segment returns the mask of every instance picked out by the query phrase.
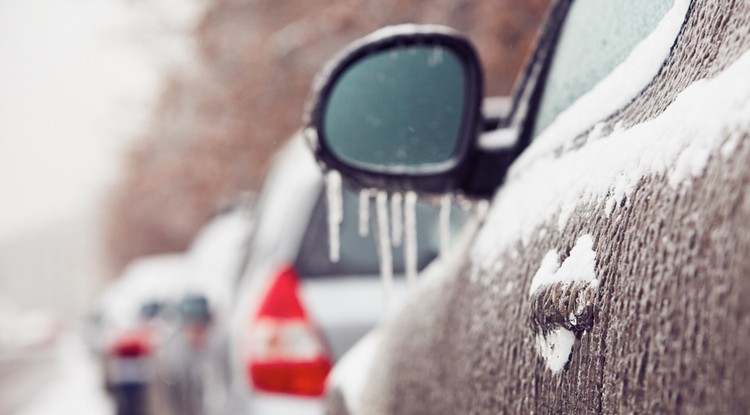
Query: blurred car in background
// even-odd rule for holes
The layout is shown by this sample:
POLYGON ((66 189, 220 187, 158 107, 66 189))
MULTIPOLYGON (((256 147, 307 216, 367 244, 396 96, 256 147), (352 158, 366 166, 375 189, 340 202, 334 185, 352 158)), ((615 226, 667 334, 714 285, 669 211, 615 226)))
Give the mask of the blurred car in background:
POLYGON ((173 327, 155 355, 155 366, 157 382, 153 386, 153 411, 160 414, 203 414, 224 413, 229 382, 228 375, 227 320, 232 299, 232 290, 248 251, 247 244, 253 225, 252 216, 252 197, 243 196, 240 200, 227 209, 220 212, 201 229, 184 255, 185 276, 181 289, 183 293, 175 307, 173 327))
POLYGON ((149 405, 148 398, 149 388, 155 378, 154 365, 154 355, 172 328, 174 317, 173 312, 184 286, 185 270, 183 257, 177 253, 140 258, 130 263, 121 276, 106 289, 100 301, 98 333, 92 336, 100 346, 94 347, 99 352, 104 372, 105 387, 111 393, 116 405, 117 414, 147 414, 149 405))
POLYGON ((224 385, 204 385, 204 372, 211 359, 220 359, 218 347, 213 343, 216 332, 213 315, 208 300, 204 295, 192 293, 184 296, 176 307, 173 328, 155 352, 153 361, 155 382, 149 387, 151 399, 149 403, 155 414, 195 414, 210 413, 204 400, 204 389, 212 387, 220 387, 224 385))
MULTIPOLYGON (((391 308, 395 308, 404 292, 405 284, 403 278, 396 278, 385 292, 379 278, 380 265, 377 246, 371 223, 369 195, 358 195, 344 188, 340 201, 343 215, 338 236, 340 251, 338 261, 333 263, 328 231, 331 223, 323 178, 299 135, 292 138, 275 159, 260 194, 254 216, 256 225, 250 241, 247 262, 236 291, 236 306, 231 320, 230 335, 232 384, 230 409, 232 413, 273 414, 322 414, 322 398, 328 373, 332 365, 391 308)), ((418 202, 418 247, 414 257, 420 270, 438 254, 438 209, 427 203, 418 202)), ((397 275, 404 271, 404 256, 400 249, 389 248, 394 270, 397 275)), ((461 227, 461 212, 454 208, 452 226, 461 227)))

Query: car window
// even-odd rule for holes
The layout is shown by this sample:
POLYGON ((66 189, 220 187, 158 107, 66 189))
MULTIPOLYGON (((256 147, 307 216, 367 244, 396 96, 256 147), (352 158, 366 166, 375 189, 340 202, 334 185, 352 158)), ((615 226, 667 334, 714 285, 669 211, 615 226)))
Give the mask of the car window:
POLYGON ((207 299, 205 297, 197 296, 190 296, 180 301, 179 310, 182 316, 186 321, 195 322, 204 322, 210 320, 210 310, 207 299))
MULTIPOLYGON (((327 208, 322 192, 315 208, 301 245, 295 267, 302 278, 313 277, 350 275, 375 277, 379 275, 379 263, 375 237, 373 231, 375 223, 374 206, 370 205, 370 231, 366 237, 359 236, 359 204, 358 195, 344 187, 343 194, 344 213, 340 232, 341 244, 340 261, 332 264, 329 259, 327 208)), ((417 262, 419 271, 437 256, 439 250, 438 207, 419 200, 416 206, 417 230, 417 262)), ((404 273, 404 263, 403 246, 392 248, 393 268, 396 273, 404 273)), ((464 221, 463 214, 457 207, 451 210, 451 229, 454 235, 464 221)))
POLYGON ((576 0, 572 4, 561 32, 545 84, 533 132, 533 137, 537 136, 554 121, 557 116, 592 88, 628 57, 631 51, 649 34, 654 30, 659 22, 674 3, 674 0, 576 0))

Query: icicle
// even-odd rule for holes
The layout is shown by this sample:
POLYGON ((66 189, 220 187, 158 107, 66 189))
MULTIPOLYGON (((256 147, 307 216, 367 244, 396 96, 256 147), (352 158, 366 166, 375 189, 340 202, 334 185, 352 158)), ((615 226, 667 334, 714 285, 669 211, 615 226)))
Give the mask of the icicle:
POLYGON ((403 233, 403 223, 402 204, 403 198, 401 193, 394 193, 391 197, 391 209, 392 241, 393 247, 399 247, 402 245, 403 233))
POLYGON ((386 297, 390 294, 393 281, 393 276, 392 255, 389 228, 388 211, 387 206, 388 196, 386 192, 381 191, 377 193, 376 202, 376 209, 378 228, 378 236, 380 267, 381 276, 383 283, 386 297))
POLYGON ((446 194, 447 195, 442 196, 440 201, 439 224, 440 248, 440 257, 445 258, 449 252, 450 242, 450 214, 452 201, 451 196, 446 194))
POLYGON ((332 263, 338 263, 340 256, 340 228, 343 218, 343 204, 341 178, 339 171, 331 170, 326 175, 326 191, 328 210, 329 240, 329 258, 332 263))
POLYGON ((412 287, 416 281, 417 275, 417 237, 416 214, 416 207, 417 195, 413 192, 407 192, 405 196, 404 210, 405 240, 404 247, 405 269, 407 283, 412 287))
POLYGON ((475 207, 478 218, 482 221, 486 219, 490 204, 488 200, 481 200, 476 203, 475 207))
POLYGON ((369 233, 369 216, 370 194, 370 189, 362 189, 359 194, 359 233, 360 237, 367 237, 369 233))

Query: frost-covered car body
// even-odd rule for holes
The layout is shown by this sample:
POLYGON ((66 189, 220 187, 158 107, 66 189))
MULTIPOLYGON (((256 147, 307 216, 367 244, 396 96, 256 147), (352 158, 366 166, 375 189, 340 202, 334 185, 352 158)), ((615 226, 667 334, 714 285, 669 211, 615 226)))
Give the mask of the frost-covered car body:
MULTIPOLYGON (((276 156, 259 196, 254 215, 256 225, 248 245, 248 259, 235 293, 236 302, 230 323, 231 379, 230 412, 235 413, 268 414, 322 414, 324 384, 329 367, 386 313, 398 304, 404 291, 405 280, 398 276, 403 269, 403 257, 396 248, 392 253, 395 276, 389 288, 384 290, 379 277, 378 256, 372 228, 375 215, 369 213, 358 218, 359 200, 366 197, 366 213, 374 210, 368 193, 358 196, 346 189, 339 200, 330 200, 324 189, 324 179, 298 134, 276 156), (335 217, 326 215, 328 203, 340 203, 345 217, 339 224, 337 262, 332 261, 328 230, 335 217)), ((438 220, 438 210, 419 201, 416 206, 420 213, 421 245, 416 254, 417 264, 420 269, 434 258, 438 250, 438 235, 431 222, 438 220)))
POLYGON ((516 99, 528 112, 517 126, 530 143, 514 162, 474 237, 408 295, 406 307, 361 348, 357 357, 334 369, 328 403, 328 413, 370 414, 625 413, 748 413, 750 398, 746 391, 750 375, 750 310, 747 299, 750 292, 750 213, 747 189, 750 182, 750 5, 747 1, 603 2, 579 0, 556 2, 516 99), (658 16, 639 34, 627 28, 658 16), (584 89, 565 82, 574 78, 587 85, 584 89), (631 45, 623 48, 620 41, 629 37, 631 45), (617 60, 609 52, 621 48, 617 60))

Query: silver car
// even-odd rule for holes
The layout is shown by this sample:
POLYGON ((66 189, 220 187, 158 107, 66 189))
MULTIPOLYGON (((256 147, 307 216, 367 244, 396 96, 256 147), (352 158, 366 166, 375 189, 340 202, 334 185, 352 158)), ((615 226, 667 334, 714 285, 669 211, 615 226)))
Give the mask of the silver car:
MULTIPOLYGON (((404 269, 404 255, 397 243, 384 254, 382 244, 376 245, 376 203, 371 201, 368 193, 356 194, 344 188, 341 199, 330 199, 322 175, 300 136, 295 136, 275 159, 256 206, 255 229, 248 246, 249 257, 236 292, 236 304, 230 324, 230 338, 232 374, 231 409, 238 413, 271 414, 292 414, 321 413, 326 380, 330 368, 347 349, 376 324, 381 317, 400 302, 406 283, 400 276, 404 269), (388 258, 394 275, 386 275, 386 289, 379 278, 382 261, 388 258), (340 204, 340 215, 329 216, 329 203, 340 204), (329 233, 332 223, 339 230, 329 241, 329 233)), ((418 202, 415 207, 417 215, 417 249, 413 257, 417 269, 421 269, 438 254, 439 240, 437 227, 438 209, 427 203, 418 202)), ((460 211, 454 208, 452 226, 457 229, 461 224, 460 211)))

